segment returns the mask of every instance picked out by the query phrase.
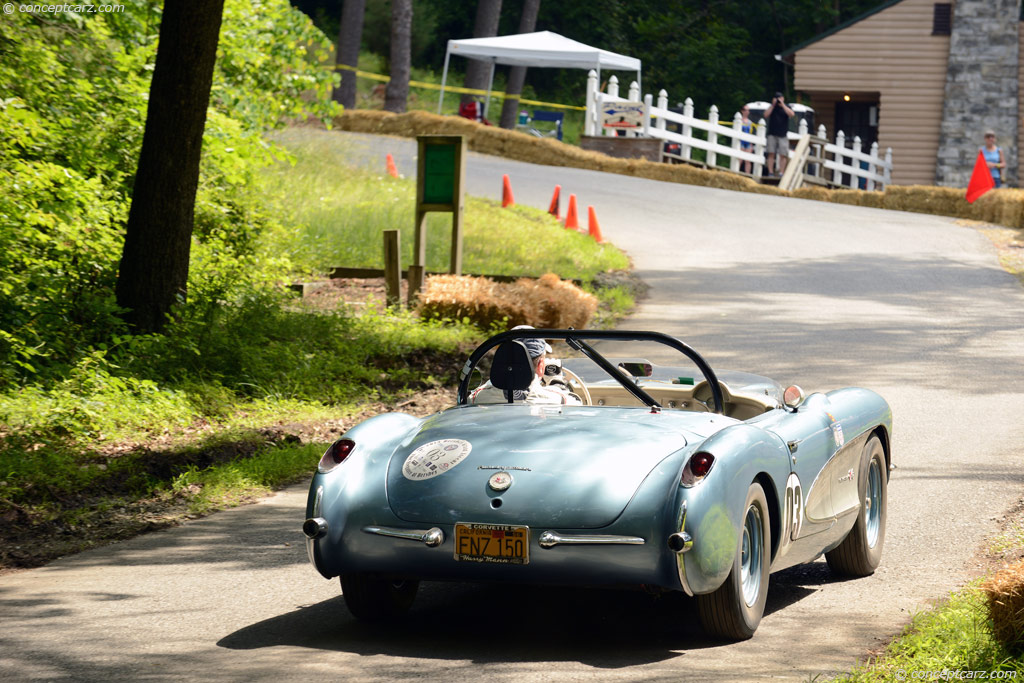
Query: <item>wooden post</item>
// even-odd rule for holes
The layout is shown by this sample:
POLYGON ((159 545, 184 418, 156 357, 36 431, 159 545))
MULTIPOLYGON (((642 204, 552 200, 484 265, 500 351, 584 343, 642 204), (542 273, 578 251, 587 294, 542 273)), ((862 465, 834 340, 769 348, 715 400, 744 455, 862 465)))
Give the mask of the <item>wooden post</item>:
POLYGON ((757 135, 758 141, 754 147, 754 153, 758 158, 753 167, 754 179, 760 182, 762 177, 763 165, 767 133, 765 118, 761 118, 757 123, 757 135))
POLYGON ((401 304, 400 288, 401 284, 400 241, 400 231, 396 229, 383 231, 384 245, 384 258, 386 301, 388 306, 396 306, 401 304))
MULTIPOLYGON (((667 90, 661 89, 658 94, 657 107, 664 110, 668 110, 668 101, 667 90)), ((666 128, 667 120, 663 117, 659 116, 656 126, 657 130, 665 130, 666 128)))
POLYGON ((707 141, 711 147, 706 154, 706 162, 709 168, 713 169, 717 167, 717 152, 713 149, 717 144, 717 136, 716 128, 719 122, 719 110, 717 105, 712 105, 709 111, 709 126, 707 136, 707 141))
POLYGON ((837 186, 842 186, 842 178, 843 172, 840 168, 846 164, 843 154, 845 147, 845 133, 840 129, 836 135, 835 142, 836 152, 834 156, 836 165, 840 167, 833 171, 833 183, 837 186))
MULTIPOLYGON (((649 92, 643 99, 644 104, 643 125, 643 137, 649 137, 651 117, 651 111, 653 104, 653 97, 649 92)), ((659 160, 661 155, 659 151, 659 160)))
MULTIPOLYGON (((879 149, 877 141, 872 143, 870 154, 872 161, 869 167, 870 172, 877 174, 879 167, 875 164, 879 159, 878 153, 879 149)), ((875 181, 873 178, 869 178, 867 182, 867 190, 875 190, 875 181)))
MULTIPOLYGON (((607 99, 612 102, 616 101, 619 97, 619 85, 617 76, 613 75, 609 78, 606 89, 607 99)), ((603 103, 604 97, 603 94, 599 101, 598 118, 598 124, 602 131, 601 135, 618 136, 617 130, 610 128, 605 128, 603 124, 603 103)))
MULTIPOLYGON (((855 157, 851 157, 851 166, 855 169, 855 173, 851 173, 851 189, 859 189, 859 184, 861 168, 861 161, 855 157)), ((853 150, 859 153, 862 153, 862 142, 860 136, 855 136, 853 142, 853 150)))
MULTIPOLYGON (((693 102, 691 98, 687 97, 684 103, 683 117, 689 118, 693 118, 693 102)), ((685 160, 691 159, 691 147, 684 142, 681 146, 681 157, 685 160)), ((684 123, 682 127, 682 136, 685 138, 692 138, 692 126, 688 123, 684 123)))
POLYGON ((463 206, 461 202, 462 194, 460 190, 459 196, 460 202, 457 209, 452 212, 452 230, 450 256, 450 263, 449 274, 462 275, 463 245, 463 206))
MULTIPOLYGON (((736 112, 733 119, 732 128, 733 132, 738 134, 742 133, 742 117, 740 113, 736 112)), ((734 156, 730 156, 730 171, 739 173, 741 160, 734 156)), ((741 150, 739 137, 732 137, 731 147, 734 155, 741 150)))
POLYGON ((596 94, 599 87, 597 73, 593 70, 589 70, 587 80, 586 107, 584 126, 584 135, 592 136, 596 134, 597 127, 595 122, 599 120, 600 116, 596 102, 596 94))
POLYGON ((420 265, 411 265, 408 269, 408 304, 410 308, 415 307, 417 298, 424 284, 424 266, 420 265))
MULTIPOLYGON (((629 86, 627 99, 632 102, 640 101, 639 86, 637 82, 633 81, 629 86)), ((636 131, 634 130, 626 130, 626 137, 632 138, 637 136, 636 131)))

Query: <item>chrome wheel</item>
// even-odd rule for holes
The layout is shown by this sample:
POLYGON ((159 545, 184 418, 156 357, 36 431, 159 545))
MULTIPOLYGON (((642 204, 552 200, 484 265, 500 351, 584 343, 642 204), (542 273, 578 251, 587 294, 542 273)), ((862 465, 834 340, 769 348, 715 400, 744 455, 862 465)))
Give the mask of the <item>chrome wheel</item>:
POLYGON ((754 634, 763 614, 768 590, 771 540, 769 523, 769 508, 763 487, 756 481, 749 486, 744 506, 736 511, 743 510, 737 535, 731 570, 728 577, 720 587, 710 593, 696 595, 698 611, 702 625, 709 635, 730 640, 741 640, 749 638, 754 634))
POLYGON ((879 462, 876 458, 871 460, 868 479, 867 494, 865 502, 866 508, 866 540, 869 548, 874 548, 878 540, 881 526, 882 508, 882 475, 879 462))
POLYGON ((880 561, 886 531, 888 471, 886 455, 879 436, 875 435, 868 439, 863 448, 858 477, 858 493, 861 503, 861 508, 854 524, 841 544, 824 555, 833 572, 842 576, 867 576, 874 572, 880 561))
POLYGON ((752 505, 748 508, 745 518, 743 532, 741 558, 741 579, 744 603, 748 606, 753 606, 758 599, 761 588, 761 566, 764 549, 762 545, 763 533, 763 522, 759 509, 752 505))

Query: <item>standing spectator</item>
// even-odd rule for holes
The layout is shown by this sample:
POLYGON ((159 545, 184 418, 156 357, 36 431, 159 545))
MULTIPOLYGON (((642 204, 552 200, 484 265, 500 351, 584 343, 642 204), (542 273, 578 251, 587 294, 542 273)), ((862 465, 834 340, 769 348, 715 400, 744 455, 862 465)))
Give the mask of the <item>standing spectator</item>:
POLYGON ((781 176, 785 169, 788 161, 789 145, 787 135, 789 128, 789 118, 794 116, 794 112, 785 104, 783 92, 776 92, 770 107, 766 110, 765 115, 767 119, 767 141, 766 145, 767 168, 770 175, 781 176), (778 168, 776 169, 776 157, 778 161, 778 168))
MULTIPOLYGON (((741 109, 741 133, 751 134, 753 130, 753 124, 749 117, 749 108, 745 104, 741 109)), ((752 162, 743 160, 740 164, 740 168, 741 172, 751 174, 753 165, 752 162)), ((740 147, 743 152, 749 153, 754 144, 746 141, 741 141, 740 147)))
POLYGON ((980 150, 992 175, 995 187, 997 188, 1001 187, 1001 171, 1006 165, 1001 148, 996 146, 996 136, 994 130, 989 130, 984 133, 985 145, 980 150))

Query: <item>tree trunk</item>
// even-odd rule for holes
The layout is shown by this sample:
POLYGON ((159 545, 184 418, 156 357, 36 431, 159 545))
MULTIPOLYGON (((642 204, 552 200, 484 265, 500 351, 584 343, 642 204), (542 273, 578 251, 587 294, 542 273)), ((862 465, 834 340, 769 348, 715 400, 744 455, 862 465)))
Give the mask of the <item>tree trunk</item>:
MULTIPOLYGON (((532 33, 535 29, 541 0, 524 0, 518 33, 532 33)), ((513 129, 518 118, 519 104, 518 98, 506 97, 503 104, 500 122, 500 128, 513 129)), ((506 89, 506 95, 521 95, 526 75, 527 67, 510 67, 508 82, 506 89)))
POLYGON ((193 0, 189 3, 166 0, 160 26, 158 49, 150 90, 146 123, 136 176, 116 290, 118 304, 128 310, 123 317, 135 331, 143 333, 161 331, 174 305, 185 298, 202 140, 211 88, 224 0, 193 0))
MULTIPOLYGON (((501 8, 502 0, 479 0, 475 20, 473 38, 494 37, 497 33, 501 8)), ((466 88, 486 90, 491 72, 491 66, 489 62, 472 59, 467 62, 464 84, 466 88)), ((461 99, 462 103, 467 103, 474 95, 464 94, 461 99)))
POLYGON ((391 11, 390 80, 386 88, 384 109, 396 113, 406 112, 411 64, 411 38, 413 9, 411 0, 391 0, 391 11))
POLYGON ((332 95, 333 99, 347 109, 355 108, 356 100, 356 75, 354 70, 357 66, 362 37, 366 0, 344 0, 338 39, 336 47, 336 65, 350 68, 339 68, 341 79, 339 86, 335 88, 332 95))

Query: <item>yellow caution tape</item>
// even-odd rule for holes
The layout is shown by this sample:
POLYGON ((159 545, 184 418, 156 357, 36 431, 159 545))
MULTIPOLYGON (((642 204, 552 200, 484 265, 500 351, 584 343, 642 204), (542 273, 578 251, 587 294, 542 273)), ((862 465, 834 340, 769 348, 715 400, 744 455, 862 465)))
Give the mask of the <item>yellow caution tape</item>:
MULTIPOLYGON (((521 104, 578 111, 585 111, 585 107, 538 101, 522 98, 518 95, 492 91, 490 97, 498 99, 509 99, 518 100, 521 104)), ((354 72, 359 77, 387 83, 391 80, 389 76, 364 71, 348 65, 335 65, 336 69, 354 72)), ((488 91, 447 85, 443 89, 449 92, 486 96, 488 91)), ((408 85, 419 88, 437 90, 442 89, 439 84, 410 80, 408 85)))

